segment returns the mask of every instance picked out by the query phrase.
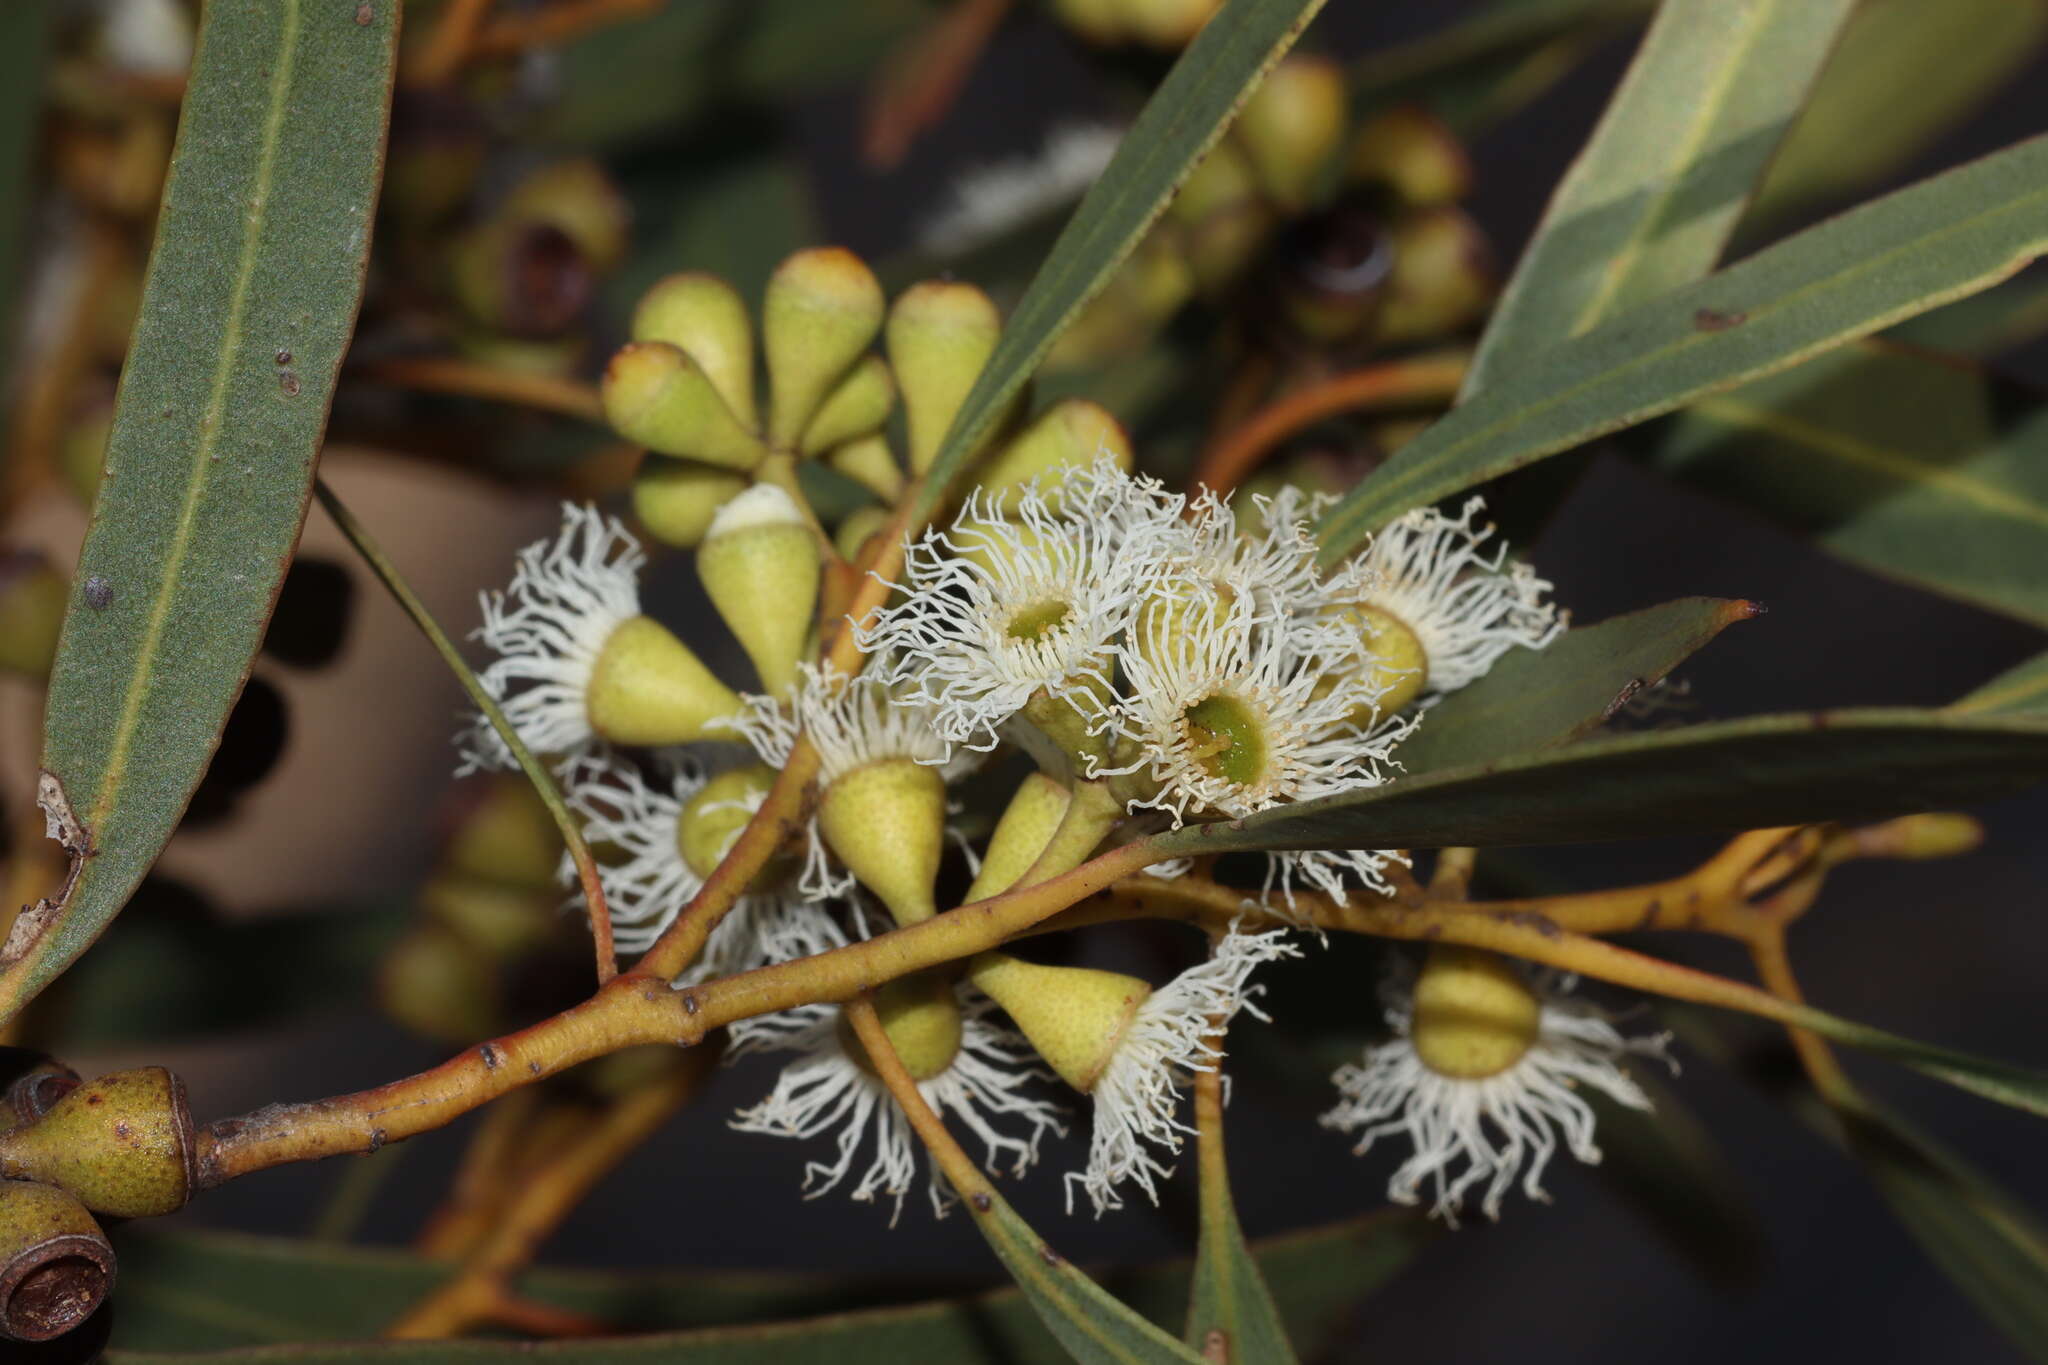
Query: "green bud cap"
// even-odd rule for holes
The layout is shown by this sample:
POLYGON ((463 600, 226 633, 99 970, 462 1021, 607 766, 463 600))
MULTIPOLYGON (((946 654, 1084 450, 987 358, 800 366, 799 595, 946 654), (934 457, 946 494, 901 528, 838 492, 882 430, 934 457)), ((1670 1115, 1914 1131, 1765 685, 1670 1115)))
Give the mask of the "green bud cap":
POLYGON ((677 821, 676 848, 690 870, 700 878, 708 878, 718 867, 752 817, 753 811, 774 783, 776 773, 763 765, 755 764, 714 775, 685 803, 677 821))
POLYGON ((720 509, 748 488, 750 482, 744 475, 649 451, 633 478, 632 497, 636 518, 656 540, 676 548, 690 548, 700 543, 720 509))
POLYGON ((835 547, 842 558, 849 563, 855 563, 872 537, 886 530, 892 519, 887 509, 871 505, 858 508, 848 515, 834 532, 835 547))
POLYGON ((760 483, 720 508, 696 556, 699 576, 718 612, 748 655, 768 693, 783 694, 793 682, 809 636, 818 596, 822 563, 818 542, 790 495, 776 485, 760 483))
POLYGON ((820 798, 816 820, 825 842, 862 884, 880 899, 901 926, 924 921, 936 914, 934 888, 943 850, 947 790, 938 769, 907 758, 889 758, 859 766, 830 782, 820 798))
POLYGON ((161 1216, 184 1206, 194 1183, 193 1127, 181 1080, 160 1066, 113 1073, 77 1087, 64 1096, 41 1119, 0 1136, 0 1175, 58 1186, 95 1212, 118 1217, 161 1216))
POLYGON ((766 453, 759 437, 740 422, 697 362, 676 346, 663 342, 630 342, 613 355, 602 379, 601 394, 606 419, 623 437, 656 451, 742 471, 751 470, 766 453))
POLYGON ((1073 796, 1069 787, 1041 772, 1032 772, 1019 785, 989 838, 980 871, 964 897, 969 903, 1009 890, 1037 859, 1061 823, 1073 796))
POLYGON ((585 706, 593 732, 613 743, 648 746, 684 743, 714 735, 710 723, 738 714, 743 706, 736 694, 718 680, 670 630, 642 615, 623 622, 603 645, 586 686, 585 706))
POLYGON ((878 434, 850 441, 832 450, 826 457, 826 464, 873 493, 885 503, 893 503, 900 497, 904 484, 903 475, 886 438, 878 434))
POLYGON ((977 480, 1003 515, 1014 515, 1021 505, 1027 485, 1034 480, 1049 506, 1057 512, 1067 470, 1092 465, 1099 457, 1107 455, 1127 474, 1135 465, 1129 434, 1108 410, 1091 401, 1077 398, 1062 400, 1043 413, 1015 439, 989 457, 983 464, 977 480))
POLYGON ((117 1264, 109 1242, 89 1211, 72 1195, 52 1185, 13 1180, 0 1182, 0 1338, 20 1342, 50 1341, 80 1325, 96 1311, 114 1281, 117 1264))
POLYGON ((703 272, 681 272, 662 279, 643 296, 630 322, 632 341, 662 341, 679 348, 694 359, 740 423, 751 430, 759 428, 754 385, 754 348, 752 318, 738 292, 722 278, 703 272))
POLYGON ((827 396, 806 427, 799 447, 802 455, 813 456, 854 439, 875 435, 886 421, 896 397, 895 385, 887 364, 879 355, 865 355, 827 396))
POLYGON ((885 299, 879 283, 866 263, 845 248, 825 247, 798 251, 786 259, 769 279, 763 309, 763 329, 770 384, 770 434, 777 447, 792 447, 827 395, 872 342, 883 321, 885 299))
POLYGON ((1152 994, 1151 986, 1139 978, 1095 969, 1056 967, 1027 962, 996 951, 974 957, 968 974, 978 988, 998 1002, 1044 1060, 1068 1083, 1083 1093, 1091 1091, 1119 1045, 1137 1011, 1152 994))
POLYGON ((1470 157, 1439 116, 1419 104, 1405 104, 1382 110, 1365 121, 1353 138, 1349 170, 1354 179, 1384 185, 1406 207, 1423 208, 1454 202, 1470 192, 1473 176, 1470 157))
POLYGON ((468 787, 475 799, 462 813, 442 858, 443 871, 530 890, 557 891, 556 875, 563 844, 558 830, 546 807, 523 774, 490 774, 468 787))
POLYGON ((1348 99, 1342 68, 1330 59, 1294 53, 1277 64, 1246 102, 1233 131, 1242 145, 1268 196, 1288 212, 1298 211, 1307 206, 1326 166, 1332 161, 1347 128, 1348 99))
POLYGON ((55 654, 69 596, 68 585, 39 553, 16 552, 0 557, 0 669, 37 679, 46 678, 55 654))
POLYGON ((1394 258, 1378 321, 1378 338, 1385 343, 1418 341, 1450 334, 1476 321, 1487 310, 1496 289, 1490 248, 1476 223, 1456 207, 1448 206, 1404 215, 1392 225, 1394 258))
POLYGON ((492 962, 457 931, 440 922, 422 922, 391 944, 378 966, 375 989, 383 1013, 411 1032, 448 1046, 467 1046, 500 1032, 505 1022, 501 986, 492 962))
POLYGON ((911 470, 920 474, 929 468, 964 398, 983 369, 998 340, 1002 323, 995 305, 981 289, 963 282, 927 281, 912 286, 901 295, 890 310, 887 327, 888 352, 902 392, 907 421, 911 470))
MULTIPOLYGON (((949 1069, 958 1053, 963 1031, 963 1016, 953 986, 937 974, 923 973, 889 982, 875 991, 873 1004, 890 1044, 913 1079, 921 1083, 935 1078, 949 1069)), ((849 1054, 866 1062, 865 1053, 854 1037, 849 1054)))

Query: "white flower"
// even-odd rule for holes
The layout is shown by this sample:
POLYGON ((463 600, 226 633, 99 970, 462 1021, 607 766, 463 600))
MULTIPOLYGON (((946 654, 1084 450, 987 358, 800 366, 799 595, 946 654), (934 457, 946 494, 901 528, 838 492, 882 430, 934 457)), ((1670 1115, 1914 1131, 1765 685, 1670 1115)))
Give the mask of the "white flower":
POLYGON ((1039 155, 1006 160, 969 171, 953 183, 950 205, 932 218, 918 235, 923 249, 942 255, 957 255, 1047 213, 1080 196, 1101 175, 1122 139, 1123 129, 1112 126, 1069 125, 1053 130, 1039 155))
POLYGON ((1345 627, 1334 614, 1347 599, 1356 571, 1344 567, 1334 583, 1325 579, 1316 562, 1317 545, 1309 526, 1317 514, 1335 499, 1288 487, 1271 496, 1254 495, 1257 532, 1242 531, 1227 494, 1220 497, 1207 489, 1191 504, 1186 524, 1194 570, 1233 591, 1250 592, 1259 620, 1288 634, 1297 649, 1319 648, 1331 629, 1355 636, 1355 627, 1345 627))
MULTIPOLYGON (((553 540, 537 541, 520 551, 510 588, 481 594, 483 625, 473 634, 499 656, 479 673, 479 680, 499 704, 521 740, 533 753, 557 755, 557 772, 573 775, 600 764, 606 746, 591 728, 585 695, 599 654, 618 627, 639 614, 638 574, 646 556, 618 519, 605 517, 594 508, 563 504, 564 528, 553 540)), ((464 738, 462 775, 480 769, 514 768, 510 752, 487 722, 479 720, 464 738)))
POLYGON ((1177 1118, 1181 1089, 1187 1072, 1215 1070, 1222 1057, 1210 1040, 1213 1030, 1243 1010, 1262 1020, 1269 1019, 1251 1000, 1260 990, 1246 984, 1251 973, 1260 963, 1300 954, 1284 930, 1242 934, 1234 926, 1206 961, 1179 974, 1140 1004, 1091 1091, 1094 1107, 1089 1159, 1084 1170, 1066 1175, 1069 1211, 1076 1185, 1088 1195, 1098 1215, 1123 1206, 1115 1187, 1126 1180, 1135 1181, 1156 1204, 1156 1181, 1173 1173, 1147 1145, 1176 1153, 1193 1129, 1177 1118))
POLYGON ((1520 1173, 1525 1194, 1547 1202, 1540 1179, 1561 1138, 1575 1158, 1592 1164, 1601 1160, 1594 1138, 1595 1114, 1577 1090, 1591 1086, 1627 1107, 1648 1111, 1651 1101, 1618 1063, 1629 1052, 1665 1059, 1668 1035, 1627 1039, 1597 1007, 1568 995, 1573 978, 1546 970, 1522 972, 1520 978, 1537 1007, 1524 1051, 1496 1074, 1475 1077, 1444 1074, 1426 1062, 1416 1046, 1415 969, 1403 959, 1382 989, 1393 1038, 1366 1051, 1362 1065, 1341 1067, 1332 1078, 1344 1099, 1321 1119, 1324 1126, 1347 1131, 1362 1129, 1355 1151, 1363 1155, 1379 1138, 1402 1134, 1415 1148, 1390 1179, 1389 1197, 1413 1205, 1425 1180, 1432 1186, 1432 1211, 1454 1226, 1467 1191, 1484 1184, 1482 1210, 1490 1220, 1498 1218, 1503 1197, 1520 1173))
MULTIPOLYGON (((731 1126, 742 1131, 805 1139, 835 1133, 836 1160, 807 1162, 803 1186, 809 1199, 825 1194, 845 1180, 870 1143, 873 1150, 851 1193, 863 1203, 879 1195, 894 1199, 897 1216, 915 1177, 917 1140, 905 1115, 876 1075, 849 1050, 860 1047, 835 1004, 811 1004, 757 1019, 736 1052, 793 1051, 802 1054, 783 1068, 768 1098, 736 1115, 731 1126)), ((1038 1157, 1038 1145, 1047 1130, 1065 1134, 1057 1104, 1026 1094, 1029 1082, 1044 1076, 1029 1045, 1018 1035, 988 1021, 994 1004, 970 991, 962 991, 958 1048, 942 1071, 917 1083, 919 1091, 939 1116, 957 1118, 982 1140, 990 1167, 1006 1161, 1013 1176, 1023 1174, 1038 1157), (999 1127, 997 1118, 1016 1119, 999 1127)), ((936 1169, 929 1176, 929 1193, 936 1216, 945 1216, 952 1197, 936 1169)))

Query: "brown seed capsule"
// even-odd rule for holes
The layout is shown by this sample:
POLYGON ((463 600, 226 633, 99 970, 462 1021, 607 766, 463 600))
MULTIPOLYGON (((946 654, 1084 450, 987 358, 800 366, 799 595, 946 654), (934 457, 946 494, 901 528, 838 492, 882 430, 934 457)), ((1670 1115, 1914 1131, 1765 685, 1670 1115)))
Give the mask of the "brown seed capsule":
POLYGON ((115 1260, 111 1246, 91 1215, 76 1198, 53 1186, 19 1181, 0 1181, 0 1338, 24 1342, 48 1341, 77 1327, 93 1314, 105 1297, 115 1278, 115 1260))
POLYGON ((0 1099, 0 1133, 38 1121, 80 1082, 75 1071, 44 1054, 29 1049, 0 1048, 0 1084, 5 1084, 4 1099, 0 1099))
POLYGON ((146 1067, 111 1074, 73 1088, 33 1122, 0 1135, 0 1176, 46 1182, 68 1191, 94 1212, 119 1217, 157 1216, 177 1210, 187 1201, 194 1181, 193 1127, 181 1080, 162 1067, 146 1067))

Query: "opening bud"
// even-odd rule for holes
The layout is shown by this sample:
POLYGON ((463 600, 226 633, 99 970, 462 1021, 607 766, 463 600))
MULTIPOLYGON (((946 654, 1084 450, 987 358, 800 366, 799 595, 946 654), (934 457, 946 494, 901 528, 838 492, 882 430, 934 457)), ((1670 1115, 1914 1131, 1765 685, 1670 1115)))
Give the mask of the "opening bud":
POLYGON ((721 507, 697 553, 698 574, 717 610, 749 656, 767 692, 779 695, 792 685, 809 636, 817 600, 822 563, 818 543, 791 496, 776 485, 760 483, 721 507))
POLYGON ((900 926, 930 919, 936 912, 934 888, 943 851, 947 788, 939 770, 910 758, 886 758, 852 769, 832 781, 821 795, 816 819, 824 841, 853 875, 884 903, 900 926))
POLYGON ((653 537, 675 548, 692 548, 702 540, 720 509, 750 486, 746 476, 650 451, 635 474, 631 493, 636 517, 653 537))
POLYGON ((722 278, 703 272, 681 272, 662 279, 643 296, 630 322, 632 341, 662 341, 679 348, 694 359, 740 423, 751 430, 759 427, 754 385, 753 326, 747 307, 736 290, 722 278))
POLYGON ((615 352, 603 376, 601 394, 606 420, 625 438, 664 454, 689 457, 710 464, 743 471, 752 469, 766 453, 759 437, 740 422, 698 363, 682 350, 666 342, 632 342, 615 352))
POLYGON ((1542 1002, 1512 963, 1490 952, 1440 943, 1431 948, 1414 989, 1410 1035, 1419 1061, 1439 1075, 1462 1080, 1477 1080, 1500 1074, 1519 1062, 1539 1035, 1542 1002))
POLYGON ((948 281, 924 281, 903 292, 889 312, 887 327, 888 352, 902 391, 907 422, 911 470, 920 474, 929 468, 961 404, 994 349, 1001 330, 1001 318, 991 299, 976 286, 948 281))
POLYGON ((672 632, 644 615, 627 619, 612 632, 599 653, 585 690, 585 707, 592 732, 613 743, 648 746, 683 743, 711 736, 714 723, 739 714, 743 708, 738 696, 715 677, 672 632))
POLYGON ((114 1281, 116 1264, 111 1245, 89 1211, 71 1193, 47 1184, 11 1180, 0 1183, 0 1336, 19 1342, 46 1342, 75 1329, 96 1311, 114 1281))
POLYGON ((1327 58, 1294 53, 1279 62, 1249 98, 1233 130, 1268 196, 1286 212, 1299 211, 1309 203, 1341 143, 1347 125, 1348 98, 1341 66, 1327 58))
POLYGON ((1097 403, 1079 398, 1058 401, 1008 444, 984 461, 978 482, 989 493, 995 511, 1013 517, 1021 505, 1028 485, 1034 480, 1050 511, 1057 515, 1061 505, 1061 488, 1070 469, 1091 467, 1100 456, 1109 456, 1118 468, 1128 473, 1135 465, 1129 436, 1113 415, 1097 403))
POLYGON ((1027 962, 996 951, 973 958, 968 972, 975 985, 1002 1006, 1042 1058, 1068 1083, 1083 1093, 1090 1092, 1115 1053, 1137 1011, 1152 994, 1151 986, 1139 978, 1095 969, 1056 967, 1027 962))
POLYGON ((865 263, 845 248, 825 247, 802 250, 788 257, 769 278, 763 308, 763 329, 770 384, 770 434, 777 447, 792 447, 827 395, 871 343, 882 323, 886 303, 879 283, 865 263))
POLYGON ((95 1212, 118 1217, 149 1217, 170 1213, 185 1205, 194 1181, 193 1127, 181 1080, 162 1067, 147 1067, 109 1074, 68 1091, 38 1120, 0 1135, 0 1175, 58 1186, 95 1212))

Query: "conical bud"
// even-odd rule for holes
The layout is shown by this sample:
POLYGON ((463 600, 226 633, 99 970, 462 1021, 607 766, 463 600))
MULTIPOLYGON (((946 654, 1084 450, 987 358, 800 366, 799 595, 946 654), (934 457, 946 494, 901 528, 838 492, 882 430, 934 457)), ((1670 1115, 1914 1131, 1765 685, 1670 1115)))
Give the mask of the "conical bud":
POLYGON ((774 771, 758 763, 712 776, 684 805, 678 817, 676 839, 678 852, 692 872, 700 878, 708 878, 722 862, 775 780, 774 771))
POLYGON ((758 484, 720 509, 696 555, 699 575, 715 607, 747 653, 768 693, 780 695, 792 684, 813 624, 822 565, 818 543, 789 494, 773 484, 758 484))
POLYGON ((19 1342, 46 1342, 77 1328, 99 1308, 115 1278, 116 1260, 107 1238, 86 1208, 74 1196, 52 1185, 16 1180, 0 1181, 0 1337, 19 1342))
MULTIPOLYGON (((953 985, 934 973, 921 973, 885 984, 874 992, 873 1005, 893 1050, 913 1079, 921 1083, 935 1078, 950 1068, 959 1051, 963 1030, 963 1017, 953 985)), ((850 1039, 850 1054, 865 1061, 865 1052, 856 1038, 850 1039)))
POLYGON ((900 496, 904 485, 903 475, 886 438, 878 434, 853 440, 832 450, 826 457, 826 464, 873 493, 884 502, 893 504, 900 496))
POLYGON ((1439 943, 1432 947, 1414 988, 1410 1037, 1419 1060, 1435 1074, 1461 1080, 1479 1080, 1505 1072, 1524 1056, 1537 1037, 1541 1019, 1541 1002, 1512 963, 1491 952, 1439 943))
POLYGON ((614 630, 599 653, 585 691, 586 712, 593 732, 612 743, 649 746, 683 743, 714 735, 712 723, 738 714, 743 708, 737 694, 720 682, 670 630, 642 615, 627 620, 614 630))
POLYGON ((1280 61, 1247 101, 1233 130, 1268 196, 1286 212, 1296 212, 1307 206, 1334 157, 1346 129, 1348 97, 1341 67, 1329 59, 1295 53, 1280 61))
POLYGON ((720 509, 748 488, 750 482, 744 475, 649 451, 633 478, 632 495, 635 516, 653 537, 674 548, 690 548, 700 543, 720 509))
POLYGON ((872 537, 885 531, 892 521, 892 515, 884 508, 871 505, 857 508, 844 519, 834 532, 834 545, 843 560, 850 564, 857 562, 872 537))
POLYGON ((856 438, 869 437, 880 431, 895 401, 895 386, 887 363, 879 356, 871 354, 862 358, 827 396, 804 430, 799 451, 811 457, 856 438))
POLYGON ((1069 470, 1091 466, 1105 455, 1127 473, 1135 466, 1130 438, 1115 417, 1099 404, 1083 399, 1065 399, 1048 409, 1017 437, 982 463, 977 482, 989 494, 996 511, 1013 516, 1023 502, 1026 489, 1033 481, 1053 512, 1059 511, 1061 487, 1069 470))
POLYGON ((0 555, 0 669, 39 679, 47 677, 55 652, 70 594, 66 583, 39 553, 23 551, 0 555))
POLYGON ((160 1066, 112 1073, 69 1091, 39 1121, 0 1135, 0 1175, 59 1186, 95 1212, 118 1217, 149 1217, 170 1213, 185 1205, 194 1181, 193 1127, 181 1080, 160 1066))
POLYGON ((601 382, 605 417, 612 427, 629 440, 668 455, 686 456, 706 463, 744 471, 753 469, 766 452, 758 436, 739 421, 700 366, 687 353, 665 342, 633 342, 614 353, 601 382))
POLYGON ((759 428, 754 383, 754 345, 752 321, 744 301, 727 281, 705 272, 681 272, 662 279, 643 296, 631 320, 632 341, 660 341, 675 346, 695 360, 741 425, 751 430, 759 428))
POLYGON ((890 309, 887 327, 888 354, 901 389, 906 416, 911 470, 920 474, 929 468, 964 398, 983 369, 998 340, 1002 324, 996 307, 984 292, 969 284, 928 280, 905 291, 890 309))
POLYGON ((802 250, 787 258, 769 279, 763 309, 763 329, 770 384, 770 434, 777 447, 791 447, 828 394, 871 343, 882 323, 885 302, 881 287, 865 263, 844 248, 830 247, 802 250))
POLYGON ((555 890, 562 840, 551 815, 524 774, 502 773, 485 776, 465 786, 472 802, 464 809, 440 862, 442 871, 529 890, 555 890))
POLYGON ((1037 859, 1059 827, 1073 797, 1069 787, 1041 772, 1033 772, 1021 782, 988 840, 980 871, 963 899, 970 903, 1009 890, 1037 859))
POLYGON ((936 912, 934 888, 943 851, 947 788, 938 769, 907 758, 888 758, 857 767, 832 781, 821 795, 816 819, 825 843, 855 877, 884 903, 900 926, 931 918, 936 912))
POLYGON ((1149 984, 1138 978, 1102 970, 1049 966, 1027 962, 1000 952, 979 954, 970 964, 969 975, 975 985, 1002 1007, 1040 1055, 1068 1084, 1085 1093, 1091 1091, 1115 1052, 1136 1013, 1153 992, 1149 984))
POLYGON ((1444 122, 1423 105, 1405 104, 1382 110, 1366 120, 1353 138, 1349 170, 1354 179, 1384 186, 1399 204, 1412 208, 1433 207, 1463 198, 1471 189, 1473 172, 1469 156, 1444 122))
POLYGON ((1378 322, 1378 338, 1385 343, 1407 342, 1439 337, 1456 331, 1479 319, 1493 298, 1495 282, 1491 253, 1483 233, 1467 215, 1454 207, 1446 207, 1405 215, 1392 227, 1394 258, 1378 322))

